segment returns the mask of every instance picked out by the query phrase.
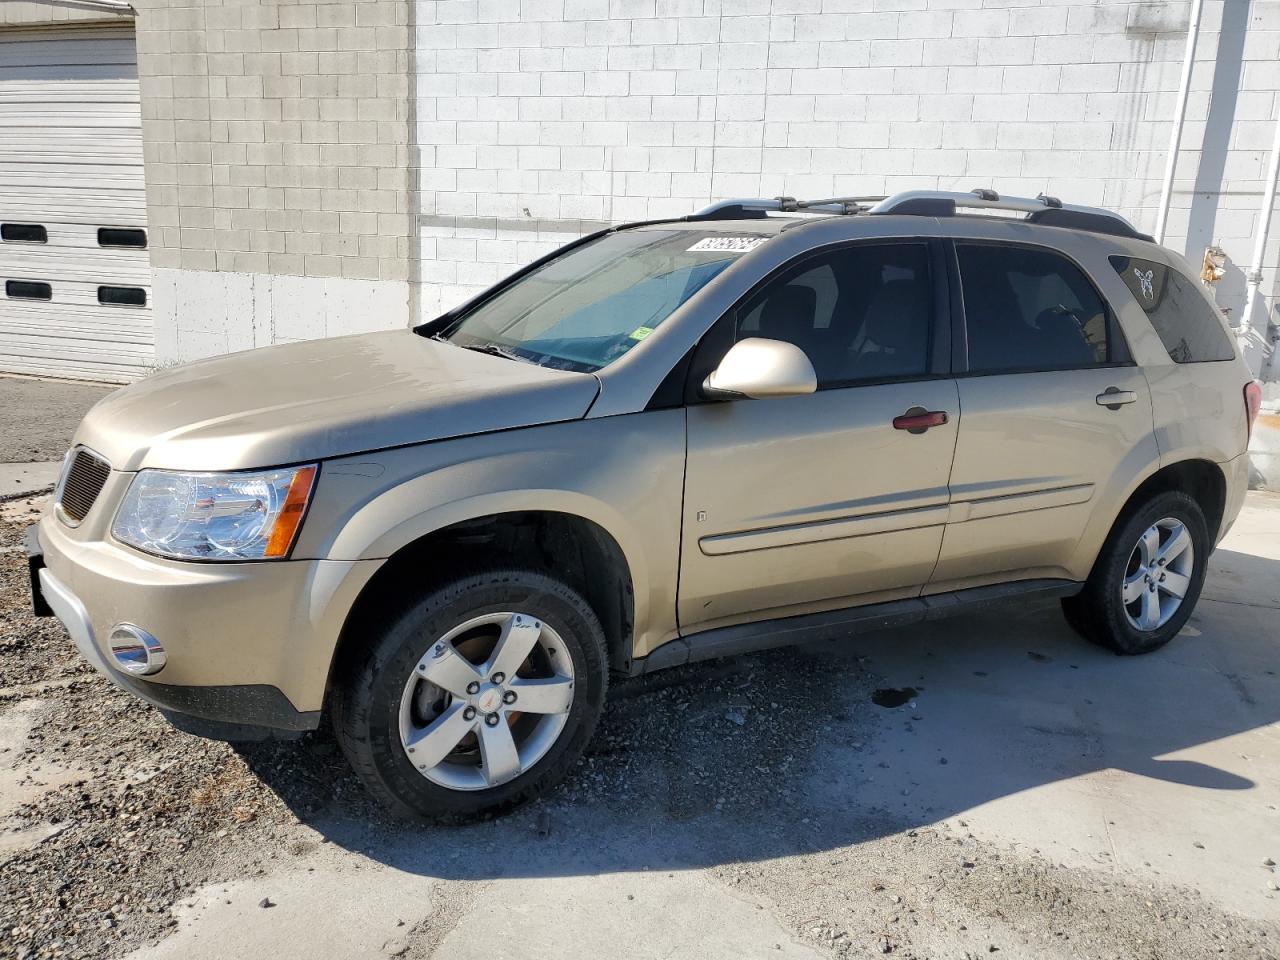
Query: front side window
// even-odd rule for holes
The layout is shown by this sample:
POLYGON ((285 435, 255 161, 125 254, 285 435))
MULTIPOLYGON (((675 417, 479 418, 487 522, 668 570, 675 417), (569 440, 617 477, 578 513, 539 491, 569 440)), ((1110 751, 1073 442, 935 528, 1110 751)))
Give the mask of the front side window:
POLYGON ((767 240, 770 234, 727 234, 688 228, 630 230, 606 235, 553 260, 516 281, 456 321, 441 337, 461 347, 485 350, 550 367, 593 373, 619 358, 651 334, 673 312, 737 258, 767 240))
POLYGON ((1105 364, 1111 359, 1106 308, 1090 282, 1077 267, 1064 258, 1047 250, 991 244, 957 244, 968 340, 968 366, 971 373, 986 373, 1079 368, 1105 364))
POLYGON ((1228 338, 1208 301, 1194 288, 1194 283, 1174 268, 1157 262, 1114 255, 1110 262, 1144 311, 1172 359, 1178 363, 1232 360, 1234 354, 1228 338))
POLYGON ((757 337, 792 342, 807 354, 817 374, 819 388, 922 376, 928 372, 933 314, 933 297, 929 249, 925 243, 859 244, 810 257, 788 270, 753 294, 736 312, 735 340, 757 337))

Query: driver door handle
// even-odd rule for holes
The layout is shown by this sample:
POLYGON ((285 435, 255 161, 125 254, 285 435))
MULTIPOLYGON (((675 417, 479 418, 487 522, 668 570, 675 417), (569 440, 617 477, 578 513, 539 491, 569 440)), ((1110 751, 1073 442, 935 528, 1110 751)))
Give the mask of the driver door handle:
POLYGON ((1104 392, 1097 395, 1095 399, 1097 404, 1113 410, 1119 409, 1122 405, 1134 403, 1138 399, 1136 391, 1122 390, 1113 386, 1107 388, 1104 392))
POLYGON ((908 431, 913 434, 923 433, 931 427, 941 426, 948 423, 948 414, 943 411, 930 411, 920 407, 913 407, 901 415, 893 419, 892 424, 895 429, 908 431))

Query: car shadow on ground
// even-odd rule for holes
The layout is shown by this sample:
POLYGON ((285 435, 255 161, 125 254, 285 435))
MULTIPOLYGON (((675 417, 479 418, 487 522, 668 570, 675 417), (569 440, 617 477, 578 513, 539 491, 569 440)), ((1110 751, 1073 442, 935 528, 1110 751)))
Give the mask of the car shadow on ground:
MULTIPOLYGON (((1192 806, 1260 787, 1245 763, 1212 744, 1280 721, 1280 562, 1219 550, 1198 609, 1180 637, 1163 650, 1144 657, 1119 657, 1081 641, 1066 625, 1056 603, 1001 607, 955 619, 675 670, 656 678, 617 682, 591 750, 567 783, 547 799, 491 821, 456 828, 391 821, 362 793, 329 735, 242 748, 250 765, 299 817, 333 843, 404 871, 450 879, 596 874, 709 866, 828 851, 954 817, 1004 798, 1099 771, 1113 771, 1174 785, 1173 803, 1192 806), (903 705, 886 709, 871 702, 877 689, 902 690, 903 705)), ((1056 824, 1049 818, 1030 829, 1052 834, 1056 824)))

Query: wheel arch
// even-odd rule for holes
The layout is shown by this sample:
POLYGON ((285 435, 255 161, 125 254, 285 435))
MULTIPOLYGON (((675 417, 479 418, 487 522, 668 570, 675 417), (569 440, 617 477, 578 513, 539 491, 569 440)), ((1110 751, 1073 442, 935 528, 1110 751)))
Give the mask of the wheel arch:
POLYGON ((1127 499, 1113 525, 1113 529, 1138 508, 1157 494, 1169 491, 1183 492, 1194 498, 1204 514, 1211 544, 1216 544, 1226 508, 1227 479, 1220 465, 1213 461, 1200 458, 1188 458, 1163 465, 1142 481, 1127 499))
POLYGON ((422 533, 395 549, 357 596, 345 618, 331 664, 327 690, 331 690, 337 672, 348 656, 360 649, 360 625, 374 611, 402 597, 407 589, 419 593, 475 570, 497 565, 526 567, 555 577, 581 593, 598 617, 606 637, 610 668, 625 672, 630 666, 637 611, 633 566, 615 536, 600 523, 581 514, 553 510, 529 509, 477 514, 422 533))

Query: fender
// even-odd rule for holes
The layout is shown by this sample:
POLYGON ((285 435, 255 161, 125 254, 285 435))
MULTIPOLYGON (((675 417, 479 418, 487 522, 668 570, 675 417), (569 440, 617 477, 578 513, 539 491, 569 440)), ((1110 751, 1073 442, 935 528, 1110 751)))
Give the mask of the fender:
POLYGON ((635 644, 639 650, 673 636, 685 455, 684 410, 676 409, 509 431, 378 452, 324 464, 313 505, 297 549, 300 556, 329 560, 381 562, 420 539, 452 525, 497 514, 530 511, 568 514, 594 523, 614 538, 625 560, 634 590, 635 644))

